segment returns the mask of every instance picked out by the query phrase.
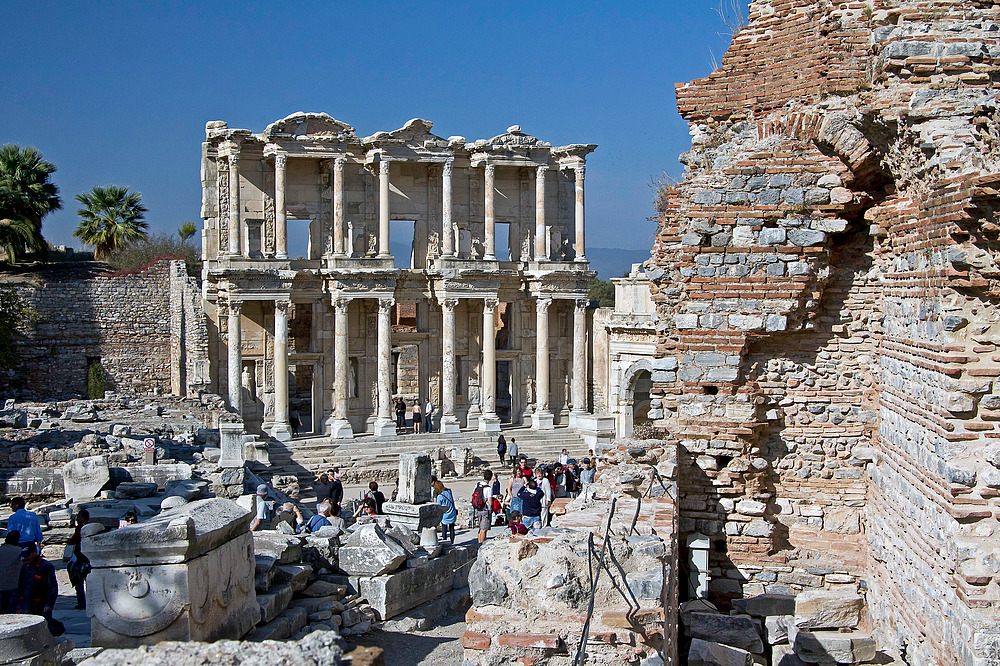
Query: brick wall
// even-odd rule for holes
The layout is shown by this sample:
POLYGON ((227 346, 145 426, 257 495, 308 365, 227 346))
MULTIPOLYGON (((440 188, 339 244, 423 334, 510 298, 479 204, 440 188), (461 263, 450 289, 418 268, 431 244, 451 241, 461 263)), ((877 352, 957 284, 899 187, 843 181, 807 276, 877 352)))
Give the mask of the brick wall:
POLYGON ((721 68, 705 79, 678 86, 678 107, 692 127, 693 149, 681 157, 688 169, 684 181, 664 194, 652 260, 664 274, 654 287, 658 313, 667 326, 660 336, 650 415, 679 442, 679 541, 698 531, 713 540, 711 596, 722 603, 733 596, 867 581, 869 609, 881 643, 915 664, 992 664, 1000 652, 998 523, 1000 387, 999 321, 1000 141, 995 93, 1000 75, 1000 9, 991 2, 815 2, 753 1, 750 25, 736 36, 721 68))

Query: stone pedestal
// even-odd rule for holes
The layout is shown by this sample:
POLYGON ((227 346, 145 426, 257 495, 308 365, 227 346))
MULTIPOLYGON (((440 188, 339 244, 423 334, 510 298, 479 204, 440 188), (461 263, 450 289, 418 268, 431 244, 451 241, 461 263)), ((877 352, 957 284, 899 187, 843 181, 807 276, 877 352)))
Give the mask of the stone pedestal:
POLYGON ((221 422, 219 426, 221 456, 219 462, 220 467, 241 467, 245 464, 244 446, 243 441, 244 431, 242 423, 235 423, 221 422))
POLYGON ((502 430, 500 426, 501 422, 497 416, 490 414, 483 414, 478 421, 478 432, 494 433, 498 433, 502 430))
POLYGON ((550 430, 554 429, 554 416, 551 411, 536 411, 532 416, 532 430, 550 430))
POLYGON ((410 504, 399 502, 384 502, 383 511, 393 525, 403 525, 418 532, 424 528, 438 525, 448 508, 434 503, 416 504, 410 504))
POLYGON ((421 504, 431 501, 431 459, 428 455, 420 453, 401 453, 399 467, 399 480, 398 503, 421 504))
POLYGON ((12 615, 0 615, 0 664, 40 666, 57 666, 62 663, 64 656, 74 647, 71 641, 59 641, 50 634, 45 618, 37 615, 12 615))
POLYGON ((192 502, 165 512, 142 523, 83 539, 82 548, 93 568, 87 580, 87 611, 91 618, 93 644, 97 646, 129 648, 168 640, 185 641, 213 641, 221 639, 238 639, 254 628, 260 616, 254 589, 255 560, 252 537, 248 530, 252 515, 232 501, 214 498, 192 502))

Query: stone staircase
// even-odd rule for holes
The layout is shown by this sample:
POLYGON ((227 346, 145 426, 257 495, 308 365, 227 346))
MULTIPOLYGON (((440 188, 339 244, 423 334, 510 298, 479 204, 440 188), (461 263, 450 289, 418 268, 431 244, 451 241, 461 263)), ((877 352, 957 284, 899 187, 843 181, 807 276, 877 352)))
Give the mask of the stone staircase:
MULTIPOLYGON (((405 452, 430 452, 439 448, 454 449, 472 448, 474 457, 496 467, 499 463, 496 451, 496 434, 487 434, 469 430, 455 434, 425 433, 396 436, 389 438, 377 438, 372 435, 362 435, 350 440, 332 440, 328 437, 295 439, 287 442, 271 442, 268 447, 272 473, 297 476, 302 488, 310 487, 315 474, 337 466, 341 471, 370 469, 391 471, 397 469, 399 454, 405 452)), ((503 433, 509 444, 512 437, 517 440, 520 455, 526 455, 532 463, 538 461, 549 462, 557 460, 562 449, 566 448, 572 458, 579 460, 588 455, 588 448, 583 439, 575 430, 568 427, 558 427, 553 430, 540 432, 525 428, 504 428, 503 433)))

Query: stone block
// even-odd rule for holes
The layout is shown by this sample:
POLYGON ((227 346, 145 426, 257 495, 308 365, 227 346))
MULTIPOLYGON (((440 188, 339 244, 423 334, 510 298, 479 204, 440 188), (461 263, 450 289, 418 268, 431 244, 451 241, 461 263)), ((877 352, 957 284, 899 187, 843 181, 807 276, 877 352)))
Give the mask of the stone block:
POLYGON ((110 471, 106 456, 90 456, 75 459, 65 464, 62 469, 63 488, 66 497, 74 501, 92 499, 98 496, 110 479, 110 471))
POLYGON ((280 585, 278 586, 272 586, 267 593, 257 595, 256 600, 260 609, 260 622, 270 622, 276 617, 285 611, 288 607, 293 595, 293 589, 288 585, 280 585))
POLYGON ((450 548, 440 556, 415 569, 400 569, 390 574, 371 577, 351 577, 352 582, 360 595, 366 599, 380 620, 392 618, 448 592, 452 589, 455 571, 467 563, 471 555, 465 547, 456 546, 450 548))
POLYGON ((417 533, 427 527, 433 527, 439 525, 441 519, 446 511, 446 507, 434 503, 416 504, 409 504, 401 502, 384 502, 383 510, 393 525, 404 525, 417 533))
POLYGON ((291 634, 295 634, 305 627, 308 622, 308 614, 304 609, 297 607, 289 607, 279 616, 289 622, 291 634))
POLYGON ((132 500, 153 497, 157 492, 157 486, 153 483, 147 483, 126 482, 117 485, 115 489, 115 499, 132 500))
POLYGON ((793 595, 765 594, 743 599, 734 599, 732 603, 735 610, 756 617, 781 616, 793 615, 795 611, 795 599, 793 595))
POLYGON ((635 552, 657 558, 663 557, 666 553, 666 545, 662 538, 655 535, 635 535, 626 537, 626 541, 631 545, 635 552))
POLYGON ((679 364, 677 357, 662 357, 653 359, 651 363, 651 367, 653 371, 677 371, 679 364))
POLYGON ((431 479, 431 458, 425 453, 400 453, 399 466, 399 483, 398 502, 410 504, 423 504, 431 501, 430 483, 431 479))
POLYGON ((369 523, 360 527, 346 540, 339 553, 340 567, 350 575, 376 576, 392 572, 405 562, 409 554, 407 550, 393 538, 386 535, 382 528, 377 523, 369 523))
POLYGON ((856 627, 860 621, 860 615, 864 602, 863 598, 851 589, 840 590, 809 590, 796 595, 795 624, 799 629, 832 629, 856 627))
POLYGON ((112 470, 112 474, 122 482, 128 481, 142 483, 156 483, 158 490, 165 490, 168 484, 173 481, 191 479, 192 473, 192 467, 185 463, 172 463, 166 464, 145 465, 121 468, 117 467, 112 470))
POLYGON ((788 637, 788 630, 789 626, 794 626, 794 615, 772 615, 764 618, 763 627, 764 638, 768 644, 773 645, 787 641, 788 637))
POLYGON ((654 568, 646 571, 630 572, 626 575, 626 582, 633 595, 639 600, 657 600, 661 599, 664 584, 663 571, 661 568, 654 568))
POLYGON ((826 239, 826 233, 818 230, 802 229, 790 229, 787 233, 788 242, 793 246, 804 247, 823 244, 826 239))
POLYGON ((326 569, 330 571, 336 571, 339 567, 340 536, 325 536, 317 534, 305 536, 305 542, 302 546, 302 561, 310 564, 317 569, 326 569))
POLYGON ((22 495, 26 496, 49 495, 62 495, 64 487, 61 470, 49 468, 36 468, 27 467, 18 469, 0 469, 0 494, 8 496, 22 495))
POLYGON ((207 494, 209 482, 199 479, 180 479, 174 481, 168 482, 165 488, 165 493, 167 497, 181 497, 188 501, 204 498, 207 494))
POLYGON ((816 664, 828 664, 832 662, 839 664, 853 664, 872 661, 876 655, 876 644, 870 635, 856 632, 845 633, 838 631, 804 631, 789 627, 789 641, 797 657, 804 662, 816 664))
POLYGON ((754 661, 750 652, 719 643, 695 638, 691 641, 687 662, 688 666, 753 666, 754 661))
POLYGON ((304 536, 285 535, 275 531, 265 530, 251 533, 253 534, 254 553, 274 557, 278 564, 288 564, 300 561, 302 556, 304 536))
POLYGON ((291 588, 293 592, 300 592, 306 589, 313 572, 313 567, 303 564, 283 564, 275 567, 273 582, 279 585, 287 585, 291 588))
POLYGON ((689 637, 710 640, 757 654, 763 653, 763 642, 752 619, 747 616, 732 616, 710 613, 701 613, 693 612, 683 616, 686 633, 689 637))
POLYGON ((746 499, 737 502, 735 508, 738 513, 750 516, 763 516, 766 509, 766 505, 765 503, 753 500, 746 499))
POLYGON ((0 411, 0 427, 15 428, 25 428, 28 424, 28 416, 26 411, 17 409, 5 409, 0 411))
POLYGON ((772 649, 772 666, 805 666, 805 662, 801 661, 794 653, 792 646, 788 645, 775 645, 772 649))
POLYGON ((257 628, 248 638, 249 641, 257 642, 268 641, 277 641, 286 639, 290 637, 292 633, 290 624, 286 618, 276 618, 275 620, 257 628))
POLYGON ((0 615, 0 663, 13 666, 55 666, 61 664, 65 655, 73 648, 73 643, 67 640, 59 641, 50 634, 45 618, 35 615, 12 615, 0 615))
POLYGON ((786 230, 782 228, 762 228, 759 234, 759 241, 760 245, 778 245, 784 243, 786 240, 786 230))
POLYGON ((168 640, 191 641, 212 641, 226 638, 239 639, 257 623, 259 613, 254 590, 255 563, 252 538, 248 530, 251 515, 233 502, 216 498, 193 502, 135 525, 84 538, 82 547, 93 568, 88 578, 87 603, 94 645, 109 647, 133 647, 168 640))
POLYGON ((674 317, 674 324, 677 329, 694 329, 698 327, 698 314, 679 314, 674 317))

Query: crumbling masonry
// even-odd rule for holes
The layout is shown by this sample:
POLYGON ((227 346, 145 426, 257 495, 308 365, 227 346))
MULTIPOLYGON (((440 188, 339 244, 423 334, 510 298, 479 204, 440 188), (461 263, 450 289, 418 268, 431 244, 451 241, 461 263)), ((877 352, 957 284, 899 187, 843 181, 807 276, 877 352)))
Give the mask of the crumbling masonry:
POLYGON ((651 269, 660 328, 649 414, 655 425, 679 440, 679 545, 696 532, 710 537, 713 598, 866 582, 869 613, 883 645, 897 648, 913 664, 993 664, 999 650, 1000 550, 997 546, 1000 478, 1000 328, 997 206, 1000 181, 996 90, 1000 67, 1000 6, 980 0, 838 2, 763 0, 751 2, 749 26, 737 33, 721 67, 706 78, 677 86, 678 106, 694 137, 683 182, 663 192, 651 269))

